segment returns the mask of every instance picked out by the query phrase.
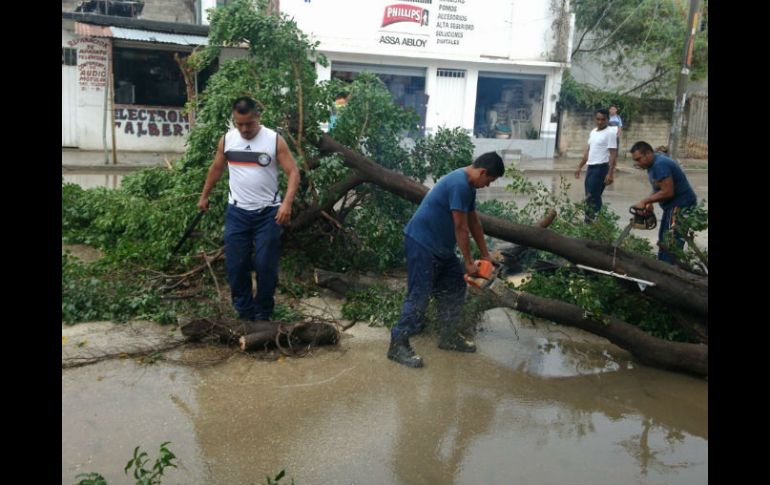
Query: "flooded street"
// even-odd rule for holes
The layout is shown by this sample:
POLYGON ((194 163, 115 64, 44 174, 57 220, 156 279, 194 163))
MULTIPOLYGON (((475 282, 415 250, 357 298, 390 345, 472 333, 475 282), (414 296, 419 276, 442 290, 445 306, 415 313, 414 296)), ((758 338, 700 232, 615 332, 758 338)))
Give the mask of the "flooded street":
MULTIPOLYGON (((513 311, 495 309, 485 313, 476 339, 478 353, 464 354, 437 349, 435 336, 419 335, 411 343, 427 362, 423 369, 406 368, 385 358, 390 331, 360 322, 345 332, 339 346, 315 349, 309 357, 267 360, 217 345, 188 344, 162 353, 163 359, 143 364, 140 358, 116 358, 62 370, 62 484, 75 484, 78 473, 99 472, 111 484, 130 482, 123 470, 137 445, 149 453, 151 466, 163 441, 178 458, 179 469, 166 469, 163 484, 255 485, 285 469, 285 484, 380 484, 673 485, 708 484, 708 382, 697 377, 645 367, 603 338, 575 329, 525 317, 513 311)), ((604 200, 626 223, 629 207, 651 191, 645 173, 624 166, 604 193, 604 200)), ((101 332, 99 323, 62 326, 62 356, 77 356, 90 348, 96 356, 100 344, 116 346, 119 332, 101 332)), ((129 170, 63 170, 63 180, 87 187, 117 187, 129 170)), ((583 199, 583 179, 575 180, 570 170, 530 166, 525 177, 558 190, 561 175, 571 184, 570 198, 583 199)), ((496 198, 525 202, 504 189, 506 181, 478 192, 478 201, 496 198)), ((708 198, 708 174, 705 170, 686 173, 699 199, 708 198)), ((153 338, 178 338, 178 328, 152 326, 153 338)), ((149 343, 151 335, 131 330, 124 337, 137 346, 149 343)), ((657 231, 632 230, 632 234, 657 241, 657 231)), ((334 300, 330 317, 339 319, 339 300, 334 300)), ((705 248, 708 244, 707 232, 695 240, 705 248)))
POLYGON ((708 470, 707 381, 637 365, 628 354, 600 338, 576 329, 524 319, 498 308, 485 314, 476 355, 437 350, 434 337, 418 336, 412 343, 427 361, 425 369, 409 369, 385 359, 389 331, 358 324, 348 331, 338 347, 317 349, 311 357, 266 361, 236 353, 218 366, 184 366, 172 360, 195 362, 222 355, 223 349, 188 346, 167 353, 172 362, 142 364, 127 358, 62 370, 62 483, 73 483, 76 474, 96 470, 111 483, 125 483, 123 468, 138 444, 155 457, 160 443, 168 440, 181 468, 170 471, 163 484, 256 484, 284 469, 296 484, 479 484, 502 483, 549 484, 705 484, 708 470))

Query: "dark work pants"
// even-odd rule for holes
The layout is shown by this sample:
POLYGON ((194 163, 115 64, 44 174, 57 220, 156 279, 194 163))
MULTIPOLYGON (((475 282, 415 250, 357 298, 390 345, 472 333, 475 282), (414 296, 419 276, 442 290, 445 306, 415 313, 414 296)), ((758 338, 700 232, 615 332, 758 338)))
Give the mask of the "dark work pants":
POLYGON ((270 320, 274 306, 274 295, 278 280, 280 249, 280 239, 283 228, 274 220, 278 207, 269 207, 259 210, 246 210, 228 203, 225 216, 225 263, 233 305, 242 320, 270 320), (252 268, 257 272, 257 288, 256 297, 253 296, 251 274, 252 268))
MULTIPOLYGON (((680 206, 674 206, 664 210, 659 228, 659 239, 658 243, 659 247, 658 256, 659 260, 671 264, 675 264, 673 256, 662 248, 659 244, 667 242, 664 239, 670 230, 674 236, 674 243, 679 249, 683 249, 685 242, 683 235, 676 230, 676 219, 693 206, 678 207, 680 206)), ((671 241, 668 246, 670 247, 671 241)))
POLYGON ((403 341, 422 330, 424 324, 423 319, 431 295, 435 296, 438 312, 438 319, 443 331, 455 328, 460 317, 465 298, 466 284, 463 278, 464 269, 458 258, 454 254, 447 258, 438 258, 434 254, 407 235, 405 243, 408 271, 407 296, 403 304, 399 321, 391 330, 392 341, 403 341))
POLYGON ((602 195, 605 188, 605 178, 609 171, 609 163, 588 165, 585 179, 586 209, 585 222, 588 223, 593 220, 597 212, 601 209, 602 203, 602 195))

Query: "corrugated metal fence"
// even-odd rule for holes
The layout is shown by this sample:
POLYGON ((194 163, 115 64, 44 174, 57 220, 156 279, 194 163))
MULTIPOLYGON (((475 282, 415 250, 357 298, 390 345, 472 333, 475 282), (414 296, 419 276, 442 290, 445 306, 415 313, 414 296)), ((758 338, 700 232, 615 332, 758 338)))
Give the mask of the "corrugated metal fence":
POLYGON ((688 98, 687 102, 683 142, 681 146, 682 148, 681 158, 708 159, 708 93, 693 93, 688 98))

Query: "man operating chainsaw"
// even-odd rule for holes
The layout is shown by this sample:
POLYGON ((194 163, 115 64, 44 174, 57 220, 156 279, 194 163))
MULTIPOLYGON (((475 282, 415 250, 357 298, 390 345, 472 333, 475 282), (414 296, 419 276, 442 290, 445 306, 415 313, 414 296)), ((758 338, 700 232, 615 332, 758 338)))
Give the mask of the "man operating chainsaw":
POLYGON ((663 210, 663 215, 661 219, 658 244, 659 248, 658 259, 674 265, 673 257, 666 249, 666 244, 673 244, 665 239, 667 233, 672 232, 674 242, 678 248, 683 249, 685 241, 682 234, 678 233, 676 225, 677 217, 697 204, 697 198, 684 173, 676 162, 662 154, 653 152, 651 145, 643 141, 639 141, 632 146, 630 151, 636 167, 647 170, 649 180, 653 189, 653 193, 639 202, 632 207, 639 209, 652 210, 652 204, 657 201, 663 210))
POLYGON ((409 337, 421 331, 424 325, 423 319, 431 294, 436 298, 440 336, 438 345, 440 349, 468 352, 476 351, 475 344, 466 340, 459 332, 458 328, 466 290, 464 275, 476 275, 480 269, 471 256, 469 233, 477 243, 482 259, 491 261, 480 221, 475 209, 476 189, 486 187, 504 173, 503 159, 494 152, 488 152, 478 157, 471 165, 457 169, 442 177, 427 194, 404 230, 408 273, 408 293, 403 304, 399 321, 392 329, 388 358, 409 367, 422 367, 423 360, 411 347, 409 337), (463 259, 463 264, 455 254, 455 245, 459 246, 463 259))

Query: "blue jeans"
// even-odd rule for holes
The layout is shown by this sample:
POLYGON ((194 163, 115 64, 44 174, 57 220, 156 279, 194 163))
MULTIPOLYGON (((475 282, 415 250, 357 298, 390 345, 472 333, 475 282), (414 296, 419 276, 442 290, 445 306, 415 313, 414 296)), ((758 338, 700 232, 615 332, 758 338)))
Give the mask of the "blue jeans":
POLYGON ((586 207, 585 222, 588 223, 592 221, 596 213, 601 209, 602 203, 602 195, 605 188, 605 178, 609 171, 609 163, 588 165, 585 180, 586 207))
POLYGON ((280 240, 283 229, 275 220, 278 207, 269 207, 259 210, 247 210, 228 204, 225 216, 225 263, 233 305, 242 320, 269 320, 272 315, 274 306, 274 295, 278 280, 280 248, 280 240), (252 267, 257 273, 257 297, 253 297, 251 273, 252 267))
POLYGON ((683 235, 676 230, 676 218, 693 206, 678 207, 680 206, 674 206, 664 209, 659 229, 659 239, 658 243, 659 247, 658 256, 658 260, 671 264, 675 264, 673 255, 663 249, 660 245, 665 242, 665 235, 671 230, 673 234, 676 247, 683 249, 685 242, 683 235))
POLYGON ((438 258, 434 254, 410 237, 405 236, 405 245, 408 271, 407 296, 403 304, 399 321, 391 330, 391 340, 396 341, 405 341, 412 335, 421 331, 424 325, 423 318, 432 294, 435 298, 438 311, 438 321, 446 328, 453 328, 459 320, 464 302, 466 287, 463 277, 465 270, 455 254, 445 258, 438 258))

